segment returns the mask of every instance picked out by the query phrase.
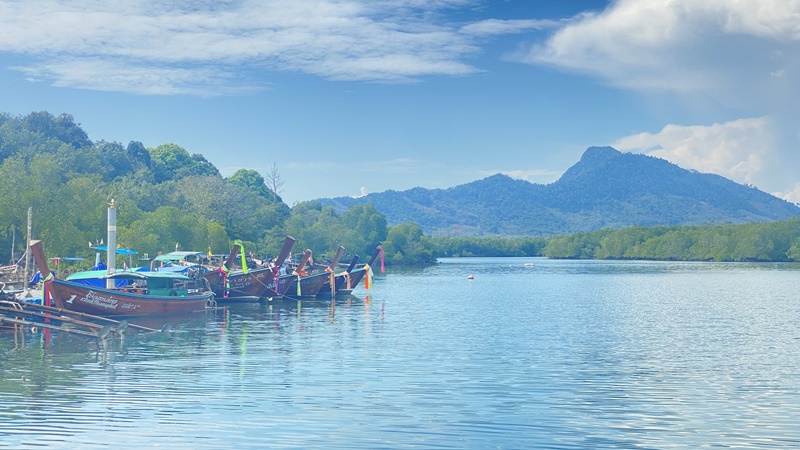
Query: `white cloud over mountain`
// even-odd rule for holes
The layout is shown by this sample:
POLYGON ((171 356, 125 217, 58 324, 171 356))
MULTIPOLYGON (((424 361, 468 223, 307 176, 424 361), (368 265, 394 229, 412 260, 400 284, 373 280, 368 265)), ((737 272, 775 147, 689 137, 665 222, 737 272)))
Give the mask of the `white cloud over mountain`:
POLYGON ((597 78, 612 86, 660 98, 662 102, 679 102, 695 116, 707 117, 712 125, 689 126, 667 125, 659 131, 620 138, 614 145, 623 150, 641 151, 661 157, 687 168, 717 173, 743 183, 751 183, 796 202, 800 199, 791 187, 798 176, 785 168, 799 160, 800 97, 800 1, 764 0, 677 0, 657 2, 632 0, 618 0, 601 12, 580 14, 554 32, 548 40, 530 47, 521 59, 532 64, 542 64, 597 78))

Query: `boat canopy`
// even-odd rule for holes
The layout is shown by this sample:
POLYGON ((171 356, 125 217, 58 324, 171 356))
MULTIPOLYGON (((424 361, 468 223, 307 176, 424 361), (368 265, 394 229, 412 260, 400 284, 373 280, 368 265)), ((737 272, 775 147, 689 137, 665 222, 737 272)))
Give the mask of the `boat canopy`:
MULTIPOLYGON (((139 253, 133 250, 121 248, 117 248, 116 251, 117 254, 126 255, 135 255, 139 253)), ((101 245, 97 246, 90 247, 92 248, 101 251, 108 251, 108 247, 104 245, 101 245)))
POLYGON ((125 271, 121 272, 117 272, 112 274, 105 274, 100 278, 122 279, 141 279, 145 280, 160 279, 185 280, 191 280, 191 278, 178 272, 166 271, 152 271, 132 272, 125 271))
POLYGON ((195 258, 193 259, 201 260, 206 257, 206 254, 201 252, 185 251, 176 251, 165 254, 156 256, 153 260, 160 262, 171 262, 175 263, 180 261, 195 258))
MULTIPOLYGON (((65 280, 76 283, 99 287, 106 287, 106 282, 105 278, 108 273, 104 268, 103 270, 93 270, 76 272, 68 276, 65 280)), ((118 287, 124 287, 129 284, 128 280, 122 279, 117 279, 114 284, 118 287)), ((148 268, 135 268, 133 269, 128 269, 129 271, 148 270, 148 268)))
MULTIPOLYGON (((75 281, 91 279, 99 279, 106 278, 108 274, 108 270, 102 269, 104 270, 93 270, 76 272, 70 275, 65 279, 68 281, 75 281)), ((124 271, 121 270, 116 273, 127 273, 144 271, 148 271, 150 268, 142 267, 138 267, 136 268, 128 269, 124 271)))

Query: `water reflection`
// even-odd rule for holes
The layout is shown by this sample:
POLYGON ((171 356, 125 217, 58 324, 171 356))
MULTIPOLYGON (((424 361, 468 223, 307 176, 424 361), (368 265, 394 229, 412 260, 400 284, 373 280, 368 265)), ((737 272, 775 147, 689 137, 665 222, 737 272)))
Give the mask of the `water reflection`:
POLYGON ((372 291, 331 300, 284 300, 261 304, 234 304, 220 314, 175 323, 172 332, 126 336, 103 345, 80 337, 54 334, 46 347, 40 334, 0 331, 0 447, 107 448, 111 446, 177 448, 339 447, 344 448, 699 448, 703 447, 788 448, 800 445, 800 431, 793 422, 800 412, 800 374, 794 369, 800 357, 795 267, 753 268, 747 265, 648 263, 590 263, 515 259, 460 260, 378 276, 372 291))

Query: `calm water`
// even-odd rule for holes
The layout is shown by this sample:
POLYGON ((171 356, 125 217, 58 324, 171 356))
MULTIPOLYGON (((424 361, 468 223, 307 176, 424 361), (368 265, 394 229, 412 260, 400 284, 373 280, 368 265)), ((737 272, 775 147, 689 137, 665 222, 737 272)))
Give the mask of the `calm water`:
POLYGON ((130 336, 103 349, 91 341, 57 334, 46 348, 40 334, 0 332, 0 448, 366 448, 800 448, 800 265, 635 262, 586 262, 512 258, 482 259, 447 259, 432 268, 397 270, 376 277, 374 288, 343 300, 232 306, 229 313, 176 323, 172 335, 130 336))

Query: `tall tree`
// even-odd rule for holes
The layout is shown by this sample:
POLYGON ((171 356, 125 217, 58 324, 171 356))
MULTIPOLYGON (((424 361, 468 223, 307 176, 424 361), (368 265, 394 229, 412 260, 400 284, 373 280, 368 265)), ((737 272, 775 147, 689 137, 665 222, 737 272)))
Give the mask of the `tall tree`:
POLYGON ((381 245, 385 251, 388 261, 398 264, 419 264, 430 263, 435 261, 431 247, 423 233, 422 228, 417 224, 412 222, 408 222, 389 228, 386 241, 381 245))
POLYGON ((231 176, 226 180, 232 184, 250 190, 270 200, 274 200, 274 195, 265 183, 264 177, 257 171, 250 169, 239 169, 231 176))
POLYGON ((273 162, 269 172, 268 173, 266 178, 266 182, 273 195, 273 202, 282 202, 280 195, 283 189, 284 181, 282 178, 278 169, 277 162, 273 162))
POLYGON ((205 175, 220 176, 218 169, 206 160, 202 155, 196 154, 190 155, 184 148, 172 143, 168 143, 149 150, 151 158, 151 167, 155 173, 156 181, 161 182, 169 180, 175 180, 189 176, 205 175))

